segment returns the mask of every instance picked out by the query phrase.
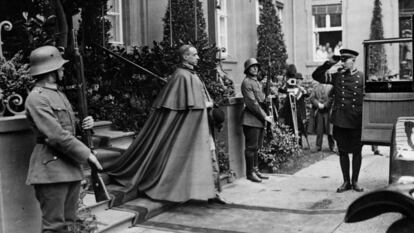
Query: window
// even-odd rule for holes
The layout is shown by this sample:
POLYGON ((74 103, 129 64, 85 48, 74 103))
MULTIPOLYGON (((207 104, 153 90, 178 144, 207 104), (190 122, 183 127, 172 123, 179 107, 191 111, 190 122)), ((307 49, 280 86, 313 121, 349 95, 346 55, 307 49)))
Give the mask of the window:
POLYGON ((224 52, 222 54, 223 57, 226 57, 228 54, 228 30, 227 26, 228 22, 227 9, 227 0, 218 0, 217 11, 217 27, 218 43, 218 47, 221 48, 225 48, 224 52))
POLYGON ((367 51, 365 66, 365 93, 378 92, 413 92, 412 86, 413 82, 413 64, 412 45, 411 38, 400 38, 390 42, 384 43, 378 43, 366 42, 364 43, 365 51, 367 51))
POLYGON ((111 24, 111 28, 109 31, 110 36, 109 41, 111 43, 119 44, 123 44, 123 35, 122 14, 122 0, 109 0, 108 3, 107 19, 109 20, 111 24))
POLYGON ((334 4, 330 5, 318 5, 312 6, 312 15, 313 21, 312 25, 313 31, 313 60, 318 61, 323 61, 327 59, 334 54, 338 54, 339 56, 339 51, 342 47, 342 9, 341 4, 334 4))

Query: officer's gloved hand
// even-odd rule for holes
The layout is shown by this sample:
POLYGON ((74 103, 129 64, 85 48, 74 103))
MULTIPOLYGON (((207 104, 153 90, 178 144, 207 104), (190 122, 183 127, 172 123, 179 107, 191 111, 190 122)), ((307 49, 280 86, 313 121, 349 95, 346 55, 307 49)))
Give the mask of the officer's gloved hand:
POLYGON ((333 55, 329 57, 329 63, 334 64, 338 63, 340 60, 340 56, 336 55, 333 55))
POLYGON ((92 129, 94 125, 94 118, 93 120, 92 116, 88 116, 84 118, 82 122, 82 129, 86 130, 88 129, 92 129))
POLYGON ((319 109, 323 109, 324 108, 324 104, 320 103, 318 103, 318 107, 319 109))

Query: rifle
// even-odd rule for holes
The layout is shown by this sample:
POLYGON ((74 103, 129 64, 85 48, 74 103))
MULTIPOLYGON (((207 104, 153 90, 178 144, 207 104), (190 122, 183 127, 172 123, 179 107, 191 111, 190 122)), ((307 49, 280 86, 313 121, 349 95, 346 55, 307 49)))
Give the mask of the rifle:
POLYGON ((271 85, 271 62, 270 57, 269 55, 268 62, 268 73, 266 83, 265 95, 265 99, 269 101, 265 101, 266 105, 266 109, 265 110, 268 116, 272 116, 272 117, 276 116, 276 119, 273 120, 273 123, 269 124, 266 121, 266 124, 267 134, 271 136, 272 138, 271 127, 277 119, 278 118, 278 114, 276 110, 276 112, 274 112, 272 101, 271 97, 270 99, 271 91, 270 87, 271 85))
MULTIPOLYGON (((86 93, 87 93, 86 86, 86 82, 84 74, 84 67, 82 55, 80 53, 75 33, 76 32, 72 29, 71 37, 72 41, 72 45, 74 61, 74 68, 77 82, 79 102, 79 115, 80 119, 84 119, 88 114, 87 100, 86 93)), ((88 162, 91 170, 91 180, 95 196, 97 202, 103 201, 110 200, 110 197, 102 178, 98 172, 97 168, 93 163, 88 162)), ((93 150, 91 130, 82 130, 82 141, 90 148, 92 153, 96 154, 94 150, 93 150)))
POLYGON ((160 76, 139 65, 131 61, 124 57, 119 55, 112 51, 98 44, 94 43, 95 46, 100 49, 106 52, 124 62, 139 69, 140 70, 152 76, 165 83, 167 82, 167 79, 160 76))

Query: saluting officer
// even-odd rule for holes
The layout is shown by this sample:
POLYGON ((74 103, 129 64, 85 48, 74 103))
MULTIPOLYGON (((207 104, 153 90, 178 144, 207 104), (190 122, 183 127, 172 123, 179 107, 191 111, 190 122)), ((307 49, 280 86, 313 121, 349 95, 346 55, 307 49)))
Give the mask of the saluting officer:
POLYGON ((340 164, 343 176, 344 182, 337 190, 338 193, 352 189, 358 192, 364 191, 358 184, 358 178, 362 159, 361 155, 362 145, 361 139, 362 117, 362 109, 363 81, 364 75, 354 67, 355 60, 359 53, 349 49, 340 49, 340 56, 334 56, 316 69, 311 76, 316 80, 322 83, 330 83, 334 86, 331 92, 333 96, 333 105, 331 119, 333 126, 333 136, 336 141, 340 158, 340 164), (340 60, 342 67, 337 72, 330 75, 327 71, 340 60), (352 181, 350 178, 349 169, 350 163, 348 154, 353 153, 352 166, 352 181))
POLYGON ((264 179, 269 179, 258 171, 258 150, 262 147, 264 133, 265 121, 272 122, 272 117, 267 115, 261 106, 263 105, 265 98, 261 83, 257 78, 260 66, 258 62, 254 57, 249 59, 244 62, 244 72, 246 76, 243 81, 241 86, 241 90, 243 97, 245 106, 243 112, 242 122, 245 139, 245 149, 246 171, 247 179, 253 182, 260 182, 264 179))
MULTIPOLYGON (((52 46, 43 46, 32 51, 30 55, 30 73, 36 80, 35 86, 27 98, 25 105, 27 117, 36 135, 36 144, 31 156, 27 180, 27 184, 34 186, 36 198, 39 202, 42 213, 42 232, 69 232, 67 227, 76 220, 77 202, 79 198, 80 182, 83 178, 81 164, 88 160, 96 165, 98 169, 102 168, 95 156, 88 147, 75 137, 75 117, 71 105, 65 95, 58 88, 57 83, 63 79, 63 65, 68 61, 63 59, 57 48, 52 46)), ((90 116, 82 120, 82 129, 89 129, 93 127, 94 121, 90 116)))

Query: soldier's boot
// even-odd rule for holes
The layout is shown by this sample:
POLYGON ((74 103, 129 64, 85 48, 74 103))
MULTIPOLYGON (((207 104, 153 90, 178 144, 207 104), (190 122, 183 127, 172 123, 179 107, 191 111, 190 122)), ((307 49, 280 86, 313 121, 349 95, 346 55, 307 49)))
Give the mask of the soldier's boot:
POLYGON ((340 193, 351 189, 352 187, 350 182, 349 167, 349 160, 348 153, 341 152, 339 153, 340 157, 340 164, 344 182, 341 186, 337 188, 337 192, 340 193))
POLYGON ((254 156, 255 152, 253 151, 247 151, 246 149, 245 153, 246 167, 246 178, 251 181, 253 182, 257 182, 259 183, 263 181, 258 177, 254 171, 253 166, 254 168, 254 156))
POLYGON ((358 185, 358 179, 361 166, 362 159, 361 152, 355 152, 357 153, 353 153, 352 166, 352 187, 354 191, 360 192, 364 191, 364 189, 358 185))
POLYGON ((263 180, 264 179, 268 179, 270 178, 266 176, 261 173, 258 168, 258 152, 256 152, 254 156, 254 164, 253 168, 254 172, 259 178, 263 180))

